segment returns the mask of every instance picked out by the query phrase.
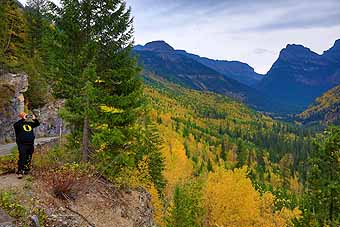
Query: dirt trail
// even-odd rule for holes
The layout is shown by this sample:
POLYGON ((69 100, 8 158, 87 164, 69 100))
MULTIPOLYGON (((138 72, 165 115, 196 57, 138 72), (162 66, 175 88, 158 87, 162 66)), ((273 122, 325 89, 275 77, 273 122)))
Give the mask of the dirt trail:
POLYGON ((23 179, 18 179, 16 174, 8 174, 6 175, 1 175, 0 178, 0 191, 8 189, 13 189, 17 188, 21 187, 20 188, 24 187, 25 183, 24 177, 23 179))
MULTIPOLYGON (((15 174, 3 174, 5 175, 0 175, 0 191, 18 191, 22 190, 25 186, 27 181, 26 182, 25 177, 22 179, 18 179, 17 175, 15 174)), ((0 208, 0 227, 15 227, 15 220, 8 215, 7 214, 4 210, 0 208)), ((0 156, 5 156, 11 153, 12 149, 16 147, 16 143, 9 143, 11 144, 6 144, 0 145, 0 156)), ((47 138, 42 138, 36 139, 35 144, 36 146, 41 145, 52 142, 58 139, 58 137, 45 137, 47 138)))

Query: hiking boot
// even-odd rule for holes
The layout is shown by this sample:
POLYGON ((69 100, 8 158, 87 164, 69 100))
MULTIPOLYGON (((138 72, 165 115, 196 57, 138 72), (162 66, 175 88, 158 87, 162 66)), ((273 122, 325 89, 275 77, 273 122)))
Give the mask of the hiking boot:
POLYGON ((17 176, 18 179, 22 179, 24 175, 22 174, 24 173, 18 173, 17 176))
POLYGON ((29 175, 30 173, 30 171, 26 170, 27 171, 23 171, 23 175, 29 175))

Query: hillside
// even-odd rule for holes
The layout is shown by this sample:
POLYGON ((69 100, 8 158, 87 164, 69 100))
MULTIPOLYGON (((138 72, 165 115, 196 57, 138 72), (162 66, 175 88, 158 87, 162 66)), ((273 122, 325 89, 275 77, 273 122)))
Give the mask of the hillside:
POLYGON ((299 118, 305 123, 319 122, 329 124, 339 124, 340 122, 340 85, 328 91, 321 96, 316 99, 314 103, 303 112, 298 115, 299 118))
MULTIPOLYGON (((211 203, 204 202, 206 198, 199 196, 206 189, 212 195, 215 183, 208 181, 207 174, 214 178, 214 172, 219 171, 223 176, 222 185, 229 185, 218 190, 231 192, 241 188, 251 195, 234 204, 229 203, 228 211, 240 217, 239 222, 234 222, 233 218, 227 218, 228 223, 233 223, 237 226, 245 220, 263 224, 267 220, 262 216, 245 215, 237 208, 258 212, 268 212, 274 221, 280 221, 285 225, 291 222, 291 218, 299 217, 299 211, 295 202, 276 207, 281 211, 273 214, 269 211, 275 208, 272 204, 263 205, 268 200, 272 202, 287 198, 294 198, 300 193, 303 174, 300 179, 285 170, 290 167, 295 174, 303 171, 304 167, 303 159, 309 148, 308 135, 300 136, 300 130, 292 125, 282 124, 249 108, 243 104, 230 98, 210 92, 202 92, 185 88, 149 75, 144 89, 144 93, 148 106, 148 116, 158 132, 161 139, 161 153, 164 158, 165 169, 163 174, 167 183, 164 189, 164 204, 176 204, 169 207, 161 203, 154 188, 148 188, 151 194, 138 188, 142 184, 138 179, 149 181, 142 168, 130 175, 131 170, 123 168, 127 175, 110 178, 118 188, 112 188, 111 182, 100 181, 100 185, 83 182, 83 171, 87 171, 86 166, 76 164, 80 159, 80 154, 63 146, 36 152, 34 159, 35 173, 29 180, 30 189, 19 190, 17 194, 6 188, 5 194, 11 196, 10 204, 23 206, 22 210, 36 214, 34 210, 39 209, 40 221, 43 216, 43 223, 61 227, 65 223, 75 226, 86 221, 81 215, 97 226, 115 226, 111 223, 121 223, 116 226, 132 226, 139 222, 148 223, 156 222, 161 226, 179 219, 173 211, 181 208, 182 204, 177 202, 179 192, 193 194, 183 194, 188 198, 197 198, 197 203, 202 205, 206 210, 208 206, 218 207, 218 201, 211 199, 211 203), (72 202, 65 204, 55 193, 55 187, 66 187, 67 193, 77 193, 72 202), (53 202, 53 206, 43 203, 27 204, 22 196, 26 193, 33 193, 35 200, 53 202), (73 214, 66 206, 79 213, 72 218, 64 219, 64 216, 73 214), (136 184, 135 179, 139 186, 134 185, 131 189, 124 189, 127 182, 136 184), (283 196, 280 193, 281 187, 288 191, 283 196), (248 166, 250 174, 246 173, 242 166, 248 166), (267 193, 265 197, 260 194, 259 188, 267 193), (79 187, 76 179, 81 179, 81 190, 79 187), (73 186, 70 191, 64 184, 73 186), (254 207, 247 204, 256 201, 254 207), (279 212, 286 212, 288 216, 283 216, 279 212), (104 205, 96 201, 105 201, 104 205), (115 209, 108 209, 111 205, 115 209), (57 210, 52 212, 50 208, 57 210), (123 183, 123 187, 118 186, 123 183), (101 221, 105 218, 106 222, 101 221)), ((93 173, 92 164, 100 165, 100 158, 91 160, 90 171, 91 177, 85 181, 97 182, 96 174, 102 174, 111 162, 93 173)), ((16 156, 11 159, 0 159, 0 169, 12 170, 15 165, 16 156)), ((187 219, 198 212, 194 207, 189 207, 193 213, 180 213, 181 219, 187 219)), ((221 200, 221 201, 240 200, 243 192, 221 200)), ((17 220, 24 222, 27 213, 18 213, 17 220)), ((223 217, 219 210, 213 211, 223 217)), ((143 123, 135 127, 139 129, 143 123)), ((142 148, 144 144, 137 144, 142 148)), ((203 221, 203 214, 199 220, 203 221)), ((9 179, 16 178, 11 175, 9 179)), ((209 216, 215 214, 205 213, 209 216)), ((138 164, 143 166, 143 161, 138 164)), ((153 139, 152 135, 147 139, 153 139)))
MULTIPOLYGON (((228 167, 233 167, 247 165, 252 166, 254 165, 261 169, 266 167, 262 160, 266 158, 273 163, 279 163, 281 159, 288 155, 292 155, 295 165, 290 167, 296 171, 302 171, 304 167, 303 163, 304 157, 310 148, 309 143, 308 134, 304 134, 297 126, 281 123, 254 111, 243 104, 218 94, 201 92, 184 88, 174 84, 170 84, 155 77, 151 77, 147 82, 151 87, 146 87, 145 94, 151 99, 152 113, 154 121, 159 125, 161 132, 171 131, 172 136, 164 135, 164 138, 174 138, 174 134, 187 146, 186 155, 194 161, 196 171, 204 171, 209 162, 219 165, 221 160, 226 161, 228 167), (202 146, 203 150, 197 153, 196 146, 202 146), (193 144, 188 145, 190 140, 193 144)), ((258 171, 257 174, 264 174, 258 171)))
POLYGON ((320 55, 301 45, 290 44, 280 52, 279 58, 278 58, 264 78, 257 86, 258 90, 270 96, 274 99, 279 100, 286 105, 296 105, 292 112, 300 112, 313 102, 318 97, 328 90, 340 83, 340 77, 339 52, 340 40, 336 40, 335 45, 321 55, 320 55))
POLYGON ((263 75, 256 73, 252 67, 245 63, 237 61, 217 60, 210 59, 205 57, 201 57, 198 55, 188 53, 184 50, 177 50, 178 53, 189 57, 213 69, 227 77, 231 79, 233 79, 241 83, 251 87, 255 87, 263 78, 263 75))
MULTIPOLYGON (((252 181, 252 187, 274 195, 276 201, 287 200, 292 201, 276 208, 280 209, 285 208, 293 209, 297 206, 296 199, 300 197, 302 190, 302 183, 305 179, 306 156, 312 148, 310 135, 293 125, 286 124, 275 121, 268 117, 252 110, 243 104, 227 97, 210 92, 204 92, 188 89, 165 81, 156 76, 149 75, 146 81, 147 85, 144 91, 150 105, 150 116, 158 130, 163 141, 162 146, 162 152, 165 159, 165 170, 164 174, 168 183, 165 189, 166 199, 176 202, 173 212, 182 212, 180 217, 173 213, 170 220, 181 223, 186 219, 190 224, 190 218, 201 209, 192 203, 200 204, 204 201, 200 193, 208 187, 214 188, 217 185, 230 185, 231 188, 221 188, 222 191, 239 190, 234 187, 247 187, 239 182, 235 185, 223 181, 209 186, 207 175, 212 175, 222 168, 235 171, 231 175, 229 181, 234 181, 239 167, 248 166, 248 179, 252 181), (182 205, 194 213, 184 215, 182 205), (183 203, 177 202, 178 196, 182 196, 183 203), (195 201, 185 201, 185 197, 191 198, 195 201), (199 182, 204 182, 200 187, 199 182)), ((247 209, 249 198, 227 208, 243 221, 253 220, 254 216, 242 215, 237 207, 243 203, 242 207, 247 209)), ((225 218, 231 226, 238 226, 242 221, 233 223, 232 217, 225 217, 229 213, 219 213, 220 216, 225 218)), ((228 197, 228 201, 235 199, 240 200, 239 195, 234 194, 228 197)), ((211 206, 215 207, 219 202, 215 201, 211 206)), ((222 199, 221 203, 229 203, 222 199)), ((214 189, 210 192, 215 193, 214 189)))
MULTIPOLYGON (((76 227, 78 223, 86 222, 82 216, 76 215, 65 220, 63 216, 72 214, 65 206, 69 207, 84 216, 89 221, 103 227, 107 224, 118 223, 122 226, 132 226, 140 221, 147 223, 155 221, 161 226, 182 219, 188 220, 198 212, 195 207, 189 207, 193 213, 179 213, 181 217, 177 217, 174 212, 184 204, 177 202, 179 190, 186 198, 196 198, 198 204, 202 204, 204 211, 208 206, 217 207, 219 200, 210 199, 210 203, 204 202, 206 198, 199 195, 208 189, 208 195, 215 193, 215 183, 208 180, 207 176, 215 177, 214 172, 220 172, 223 176, 221 184, 229 187, 217 189, 221 192, 231 192, 243 187, 244 192, 237 193, 219 201, 225 203, 231 199, 239 201, 237 204, 229 203, 228 212, 233 213, 241 219, 235 223, 234 218, 227 218, 225 223, 233 223, 237 226, 245 221, 273 224, 261 215, 246 215, 238 209, 259 212, 268 212, 274 222, 279 221, 284 225, 291 223, 291 219, 300 215, 296 202, 288 203, 275 207, 281 211, 272 214, 273 203, 265 205, 267 200, 273 202, 298 196, 302 189, 303 173, 300 178, 295 177, 306 168, 303 161, 309 149, 309 137, 293 125, 283 124, 254 111, 243 104, 230 98, 210 92, 202 92, 185 88, 149 75, 144 89, 144 93, 148 106, 148 116, 158 132, 161 139, 161 151, 165 166, 164 175, 166 182, 163 199, 165 204, 176 204, 164 208, 153 188, 150 193, 137 188, 128 189, 112 187, 110 182, 100 182, 99 187, 82 181, 82 189, 79 188, 73 174, 77 174, 77 179, 81 179, 82 173, 88 169, 75 163, 80 159, 79 154, 65 147, 58 147, 37 152, 34 159, 35 173, 29 180, 30 189, 15 193, 6 189, 7 194, 11 195, 10 204, 22 205, 26 211, 39 209, 45 223, 61 226, 65 223, 76 227), (78 193, 74 201, 65 205, 55 194, 54 187, 64 187, 63 178, 67 179, 65 184, 72 184, 71 194, 78 193), (46 206, 45 203, 26 204, 22 194, 33 193, 37 200, 53 202, 53 206, 46 206), (93 197, 100 201, 105 201, 105 206, 95 201, 93 197), (242 166, 248 166, 250 172, 246 173, 242 166), (53 162, 53 168, 46 173, 45 169, 50 167, 53 162), (251 196, 243 198, 241 193, 247 193, 251 196), (284 194, 280 194, 283 187, 288 191, 284 194), (266 196, 262 196, 258 190, 266 192, 266 196), (287 172, 287 168, 292 169, 294 174, 287 172), (50 207, 55 208, 55 212, 49 211, 50 207), (248 206, 250 202, 254 202, 254 206, 248 206), (102 218, 109 220, 103 224, 102 218), (123 211, 120 218, 119 209, 123 211), (107 207, 112 205, 113 211, 107 207), (286 212, 284 217, 280 212, 286 212)), ((128 178, 111 178, 115 185, 120 185, 119 179, 125 184, 137 180, 127 171, 128 178)), ((8 162, 7 158, 0 162, 0 168, 14 168, 15 158, 8 162)), ((148 178, 140 168, 137 172, 144 180, 148 178)), ((18 214, 19 221, 24 221, 27 214, 18 214)), ((86 181, 97 181, 96 175, 86 181)), ((90 173, 95 175, 103 172, 94 172, 90 167, 90 173)), ((221 211, 214 210, 217 215, 223 217, 221 211)), ((205 221, 203 213, 198 220, 205 221)), ((99 160, 95 159, 91 162, 100 164, 99 160)), ((205 213, 209 217, 216 214, 205 213)), ((142 143, 137 146, 143 147, 142 143)))
POLYGON ((55 142, 37 147, 35 155, 34 168, 34 172, 23 179, 18 179, 16 174, 14 174, 17 153, 14 152, 7 156, 0 155, 0 226, 12 227, 41 226, 66 227, 99 226, 97 227, 131 227, 135 226, 146 227, 154 226, 153 209, 151 202, 152 198, 149 192, 142 188, 128 190, 116 187, 104 179, 100 178, 89 169, 74 163, 70 163, 71 158, 70 152, 67 159, 63 159, 61 150, 55 146, 55 142), (40 225, 32 224, 33 217, 40 225), (7 212, 10 217, 3 215, 3 211, 7 212), (54 163, 52 168, 51 161, 54 163), (4 224, 5 220, 9 223, 4 224))

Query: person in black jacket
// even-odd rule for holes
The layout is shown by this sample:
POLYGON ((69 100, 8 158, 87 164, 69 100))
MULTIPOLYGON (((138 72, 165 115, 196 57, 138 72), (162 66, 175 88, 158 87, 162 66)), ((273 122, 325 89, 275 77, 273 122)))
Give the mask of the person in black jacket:
POLYGON ((29 121, 27 120, 28 116, 26 113, 22 112, 18 115, 21 119, 14 124, 15 133, 16 137, 16 142, 18 147, 19 153, 18 168, 17 175, 18 173, 18 178, 22 178, 24 174, 28 174, 30 170, 30 166, 32 157, 34 150, 34 143, 35 137, 33 129, 39 126, 40 124, 35 115, 32 116, 33 121, 29 121))

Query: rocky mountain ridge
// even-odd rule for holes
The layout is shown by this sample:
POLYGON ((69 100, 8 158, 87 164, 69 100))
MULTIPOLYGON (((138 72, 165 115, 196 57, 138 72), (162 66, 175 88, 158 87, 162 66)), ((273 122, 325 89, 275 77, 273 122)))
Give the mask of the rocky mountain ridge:
POLYGON ((336 40, 335 45, 321 55, 320 55, 301 45, 290 44, 280 52, 280 54, 277 60, 273 65, 262 81, 258 84, 257 89, 265 94, 283 102, 287 104, 294 104, 300 107, 296 110, 302 110, 310 104, 319 96, 336 85, 340 84, 340 66, 339 61, 340 51, 339 53, 340 40, 336 40))
POLYGON ((263 75, 256 73, 252 67, 245 63, 237 61, 217 60, 212 59, 200 56, 195 54, 189 53, 184 50, 177 50, 164 41, 153 41, 143 45, 145 46, 139 45, 135 46, 134 49, 136 51, 145 51, 169 53, 181 55, 192 59, 217 72, 221 74, 227 78, 235 80, 242 84, 249 86, 253 86, 257 84, 263 77, 263 75))

